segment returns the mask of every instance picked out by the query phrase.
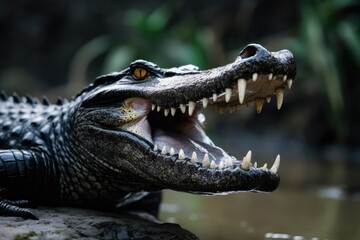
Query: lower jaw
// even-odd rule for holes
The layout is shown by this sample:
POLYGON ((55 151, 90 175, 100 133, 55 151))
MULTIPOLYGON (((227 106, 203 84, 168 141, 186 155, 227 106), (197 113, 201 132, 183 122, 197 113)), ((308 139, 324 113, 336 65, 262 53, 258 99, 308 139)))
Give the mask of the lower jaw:
POLYGON ((161 150, 162 155, 168 154, 171 156, 178 154, 179 158, 183 159, 187 158, 191 160, 192 163, 212 164, 219 165, 222 163, 224 165, 229 161, 235 161, 236 159, 227 154, 224 150, 214 145, 209 138, 205 135, 196 139, 196 140, 185 135, 178 134, 174 133, 158 130, 153 132, 153 136, 155 148, 161 150))

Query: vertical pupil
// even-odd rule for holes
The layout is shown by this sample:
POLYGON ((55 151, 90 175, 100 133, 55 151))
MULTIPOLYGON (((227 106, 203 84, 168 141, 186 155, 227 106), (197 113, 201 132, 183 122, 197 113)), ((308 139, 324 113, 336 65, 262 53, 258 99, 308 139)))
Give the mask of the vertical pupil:
POLYGON ((142 68, 136 68, 134 72, 134 76, 137 78, 141 79, 146 77, 147 75, 147 70, 146 70, 142 68))

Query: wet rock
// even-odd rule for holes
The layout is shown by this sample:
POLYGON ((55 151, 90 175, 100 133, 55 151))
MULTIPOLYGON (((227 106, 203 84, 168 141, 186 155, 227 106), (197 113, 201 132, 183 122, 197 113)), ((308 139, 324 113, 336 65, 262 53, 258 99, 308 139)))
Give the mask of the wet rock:
POLYGON ((195 235, 175 224, 165 223, 157 223, 138 218, 131 216, 83 209, 69 208, 40 208, 35 211, 41 220, 26 220, 16 217, 4 217, 0 216, 0 239, 5 239, 24 240, 22 239, 36 240, 51 239, 56 240, 79 239, 198 239, 195 235))

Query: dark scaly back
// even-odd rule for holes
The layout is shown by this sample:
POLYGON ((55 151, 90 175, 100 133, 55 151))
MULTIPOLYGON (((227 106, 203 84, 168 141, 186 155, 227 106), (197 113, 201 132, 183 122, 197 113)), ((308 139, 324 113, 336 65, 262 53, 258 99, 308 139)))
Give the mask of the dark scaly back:
MULTIPOLYGON (((57 171, 56 162, 49 156, 53 156, 51 144, 52 135, 54 131, 54 127, 60 116, 59 108, 61 108, 65 101, 61 101, 61 105, 53 105, 46 97, 41 102, 36 98, 29 96, 21 97, 15 93, 8 97, 5 92, 0 92, 0 149, 1 153, 0 164, 0 187, 12 189, 12 195, 22 197, 35 196, 40 199, 46 194, 49 198, 53 194, 48 191, 43 191, 43 189, 55 189, 57 184, 56 180, 57 171)), ((0 201, 1 199, 1 190, 0 192, 0 201)))
POLYGON ((27 149, 36 146, 42 145, 44 140, 41 136, 41 130, 46 123, 46 119, 51 118, 48 110, 51 108, 49 100, 44 100, 42 104, 38 99, 30 96, 22 97, 14 93, 14 94, 8 97, 3 91, 0 95, 0 149, 27 149))

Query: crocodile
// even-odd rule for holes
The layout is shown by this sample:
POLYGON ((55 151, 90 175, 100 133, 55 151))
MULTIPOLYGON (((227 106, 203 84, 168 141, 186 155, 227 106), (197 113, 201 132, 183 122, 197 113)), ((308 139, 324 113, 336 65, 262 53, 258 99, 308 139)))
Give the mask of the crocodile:
POLYGON ((255 192, 271 192, 277 188, 280 180, 278 172, 280 160, 279 154, 270 168, 251 163, 251 150, 242 159, 237 159, 212 142, 205 132, 203 109, 210 105, 221 111, 235 111, 254 102, 259 113, 265 100, 269 102, 272 96, 276 96, 277 108, 282 106, 284 90, 291 87, 296 74, 295 60, 291 52, 287 50, 272 52, 257 44, 249 44, 239 53, 234 62, 213 69, 201 70, 192 64, 171 68, 160 68, 156 64, 143 60, 135 60, 125 70, 102 75, 70 100, 60 98, 53 104, 45 96, 42 101, 31 96, 7 95, 3 90, 0 96, 0 215, 21 217, 29 219, 39 219, 34 208, 39 205, 50 206, 67 206, 115 211, 143 211, 157 217, 161 200, 161 190, 168 189, 196 194, 213 195, 228 194, 246 191, 255 192))

